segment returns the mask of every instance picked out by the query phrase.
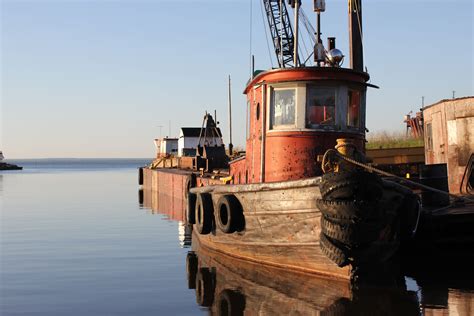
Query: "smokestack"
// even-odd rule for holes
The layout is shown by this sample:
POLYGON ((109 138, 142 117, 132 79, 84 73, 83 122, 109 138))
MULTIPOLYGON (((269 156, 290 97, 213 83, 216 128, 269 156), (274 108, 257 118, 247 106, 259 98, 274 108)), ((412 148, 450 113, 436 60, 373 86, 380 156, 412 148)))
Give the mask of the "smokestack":
POLYGON ((353 70, 362 72, 364 71, 363 58, 362 28, 362 13, 361 0, 349 0, 349 26, 350 48, 350 65, 353 70))
POLYGON ((334 37, 328 37, 327 40, 327 48, 328 46, 327 50, 329 51, 335 48, 336 48, 336 38, 334 37))

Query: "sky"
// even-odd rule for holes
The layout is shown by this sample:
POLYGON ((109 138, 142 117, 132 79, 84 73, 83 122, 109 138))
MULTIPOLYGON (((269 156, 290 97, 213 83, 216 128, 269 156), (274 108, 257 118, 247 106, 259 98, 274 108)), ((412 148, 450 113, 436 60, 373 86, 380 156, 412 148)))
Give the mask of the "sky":
MULTIPOLYGON (((254 54, 256 69, 268 69, 272 66, 266 39, 260 0, 159 0, 135 1, 90 0, 22 1, 0 0, 0 148, 7 158, 115 158, 154 157, 153 139, 162 136, 177 136, 181 126, 201 126, 204 111, 217 112, 217 118, 228 143, 227 76, 232 75, 233 115, 233 144, 244 146, 245 130, 245 97, 242 93, 250 73, 250 55, 254 54)), ((420 109, 422 95, 426 105, 451 97, 454 89, 456 97, 474 95, 473 0, 363 0, 364 58, 372 82, 381 89, 370 89, 367 96, 367 127, 370 133, 403 131, 403 114, 420 109)), ((326 10, 321 17, 323 37, 336 36, 338 48, 348 55, 348 37, 347 0, 326 0, 326 10)), ((310 0, 303 0, 303 9, 314 24, 315 18, 310 0)), ((347 57, 343 67, 348 67, 350 61, 347 57)))

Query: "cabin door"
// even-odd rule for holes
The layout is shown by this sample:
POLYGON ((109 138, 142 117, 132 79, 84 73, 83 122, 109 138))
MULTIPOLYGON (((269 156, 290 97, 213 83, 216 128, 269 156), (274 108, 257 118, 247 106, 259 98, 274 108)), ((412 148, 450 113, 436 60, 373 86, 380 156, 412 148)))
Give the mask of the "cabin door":
POLYGON ((432 123, 433 145, 433 151, 434 155, 433 164, 445 163, 447 162, 445 158, 447 148, 445 144, 445 125, 443 124, 441 112, 435 112, 432 116, 432 123))

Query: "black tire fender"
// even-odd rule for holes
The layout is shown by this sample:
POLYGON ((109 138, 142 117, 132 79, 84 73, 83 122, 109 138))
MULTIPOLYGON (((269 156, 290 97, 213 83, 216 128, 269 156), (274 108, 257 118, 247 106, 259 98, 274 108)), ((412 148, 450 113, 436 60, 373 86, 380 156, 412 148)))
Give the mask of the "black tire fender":
POLYGON ((331 200, 317 199, 317 205, 320 211, 329 218, 333 218, 356 222, 360 220, 371 219, 376 219, 382 217, 381 213, 377 207, 379 203, 363 201, 347 200, 331 200))
POLYGON ((323 175, 320 188, 321 195, 323 199, 365 200, 368 201, 372 201, 380 199, 383 194, 382 180, 379 176, 373 173, 369 173, 362 170, 352 170, 348 171, 342 171, 335 173, 327 173, 323 175))
POLYGON ((244 219, 243 210, 241 205, 238 199, 233 195, 224 195, 219 198, 215 212, 216 221, 216 225, 219 229, 225 233, 232 233, 236 231, 241 231, 244 227, 244 219))
POLYGON ((195 214, 195 223, 198 233, 203 234, 209 234, 212 230, 214 215, 213 204, 212 199, 210 194, 206 193, 199 193, 196 195, 195 214))
POLYGON ((350 263, 349 258, 346 252, 330 240, 322 233, 320 235, 320 247, 323 254, 340 267, 344 267, 350 263))
POLYGON ((139 185, 143 185, 143 181, 144 175, 143 167, 140 167, 138 171, 138 183, 139 185))
POLYGON ((197 270, 195 290, 196 298, 196 303, 201 306, 208 307, 212 306, 214 299, 214 293, 215 289, 212 271, 208 268, 201 268, 197 270))
POLYGON ((217 315, 230 315, 235 316, 244 315, 246 300, 245 296, 241 293, 237 291, 229 289, 225 289, 219 293, 216 306, 217 308, 217 315))
POLYGON ((374 241, 378 239, 383 224, 379 222, 367 222, 363 221, 353 224, 346 225, 342 224, 339 224, 327 219, 326 217, 322 216, 321 219, 321 227, 322 233, 332 239, 342 243, 350 247, 355 245, 366 244, 374 241))
POLYGON ((195 289, 196 287, 196 278, 198 267, 198 259, 195 253, 193 252, 188 252, 186 258, 186 270, 188 285, 188 289, 195 289))
POLYGON ((196 194, 190 193, 189 193, 187 197, 186 213, 186 217, 187 223, 191 224, 195 224, 196 223, 195 216, 196 198, 196 194))
POLYGON ((186 199, 188 197, 190 189, 196 187, 196 176, 193 172, 192 174, 188 175, 185 182, 184 191, 184 198, 186 199))

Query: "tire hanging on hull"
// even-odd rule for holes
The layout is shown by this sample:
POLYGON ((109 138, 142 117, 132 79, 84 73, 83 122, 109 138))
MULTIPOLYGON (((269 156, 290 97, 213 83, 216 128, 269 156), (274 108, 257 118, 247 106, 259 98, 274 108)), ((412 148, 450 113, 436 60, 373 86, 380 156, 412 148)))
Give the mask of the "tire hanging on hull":
POLYGON ((238 199, 233 195, 225 195, 219 198, 215 212, 216 221, 216 225, 219 229, 225 233, 232 233, 237 231, 241 231, 244 229, 245 225, 244 217, 242 207, 238 199))
POLYGON ((196 193, 195 217, 195 226, 199 234, 209 234, 213 228, 214 216, 213 204, 212 199, 210 194, 206 193, 196 193))

